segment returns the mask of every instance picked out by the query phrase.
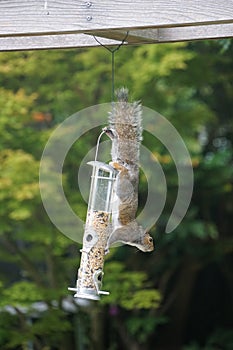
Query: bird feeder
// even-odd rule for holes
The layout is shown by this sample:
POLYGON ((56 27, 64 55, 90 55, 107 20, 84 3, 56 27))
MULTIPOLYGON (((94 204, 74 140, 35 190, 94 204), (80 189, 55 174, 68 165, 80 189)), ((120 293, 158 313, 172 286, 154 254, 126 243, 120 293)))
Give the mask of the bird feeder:
POLYGON ((73 297, 89 299, 99 300, 100 294, 110 294, 107 292, 101 291, 103 272, 105 249, 111 230, 111 221, 112 201, 113 187, 117 172, 112 166, 98 161, 93 161, 86 163, 93 167, 91 180, 91 184, 89 200, 85 227, 83 239, 83 244, 80 266, 78 272, 78 276, 76 284, 76 288, 69 288, 77 293, 73 297))

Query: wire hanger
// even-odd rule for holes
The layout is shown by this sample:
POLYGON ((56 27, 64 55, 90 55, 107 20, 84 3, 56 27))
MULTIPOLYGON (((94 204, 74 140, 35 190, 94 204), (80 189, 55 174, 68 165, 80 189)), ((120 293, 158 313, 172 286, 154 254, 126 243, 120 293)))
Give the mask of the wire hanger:
POLYGON ((93 36, 97 43, 99 43, 99 44, 110 52, 111 52, 111 69, 112 85, 112 89, 111 87, 112 93, 112 101, 114 101, 115 91, 115 52, 119 50, 122 45, 124 44, 127 39, 129 32, 128 30, 127 32, 124 38, 123 38, 121 43, 116 47, 112 49, 109 47, 101 43, 96 37, 97 36, 93 36))

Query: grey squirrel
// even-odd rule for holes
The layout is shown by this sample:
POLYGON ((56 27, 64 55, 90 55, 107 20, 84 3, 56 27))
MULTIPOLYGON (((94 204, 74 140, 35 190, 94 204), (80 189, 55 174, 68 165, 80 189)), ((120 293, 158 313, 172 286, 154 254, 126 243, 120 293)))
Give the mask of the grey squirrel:
POLYGON ((142 139, 141 116, 141 106, 138 102, 128 103, 128 90, 124 88, 117 91, 118 102, 114 104, 112 113, 110 114, 109 127, 104 128, 105 133, 109 136, 112 141, 112 147, 111 151, 112 161, 110 164, 119 172, 116 179, 115 194, 115 203, 112 215, 112 225, 113 229, 108 240, 105 252, 107 253, 111 245, 118 242, 134 246, 144 252, 148 252, 154 250, 153 240, 149 233, 136 221, 136 214, 138 206, 139 153, 140 143, 142 139))
POLYGON ((114 230, 109 239, 107 245, 105 249, 105 253, 107 254, 111 245, 118 242, 126 244, 137 247, 140 250, 144 252, 149 252, 153 250, 154 248, 153 243, 153 239, 148 232, 145 232, 144 228, 140 225, 139 225, 135 219, 128 224, 120 227, 114 230))

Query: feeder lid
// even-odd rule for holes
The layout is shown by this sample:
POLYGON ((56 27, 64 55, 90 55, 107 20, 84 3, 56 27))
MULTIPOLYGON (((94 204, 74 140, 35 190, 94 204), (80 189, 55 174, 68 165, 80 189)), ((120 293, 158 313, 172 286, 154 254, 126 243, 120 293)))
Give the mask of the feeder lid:
POLYGON ((86 164, 88 164, 92 166, 108 172, 113 172, 117 173, 117 171, 110 165, 103 162, 97 161, 91 161, 86 164))

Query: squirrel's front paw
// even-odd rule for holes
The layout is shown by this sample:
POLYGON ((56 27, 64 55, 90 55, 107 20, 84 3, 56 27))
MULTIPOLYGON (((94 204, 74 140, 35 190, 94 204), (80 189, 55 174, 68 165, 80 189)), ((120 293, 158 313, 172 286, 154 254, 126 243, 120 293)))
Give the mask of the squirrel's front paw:
POLYGON ((117 138, 117 134, 115 130, 109 127, 106 127, 102 129, 103 133, 104 131, 108 137, 112 140, 115 140, 113 139, 117 138))
POLYGON ((116 159, 118 160, 109 163, 113 168, 119 171, 125 170, 127 169, 124 162, 119 159, 116 159))

